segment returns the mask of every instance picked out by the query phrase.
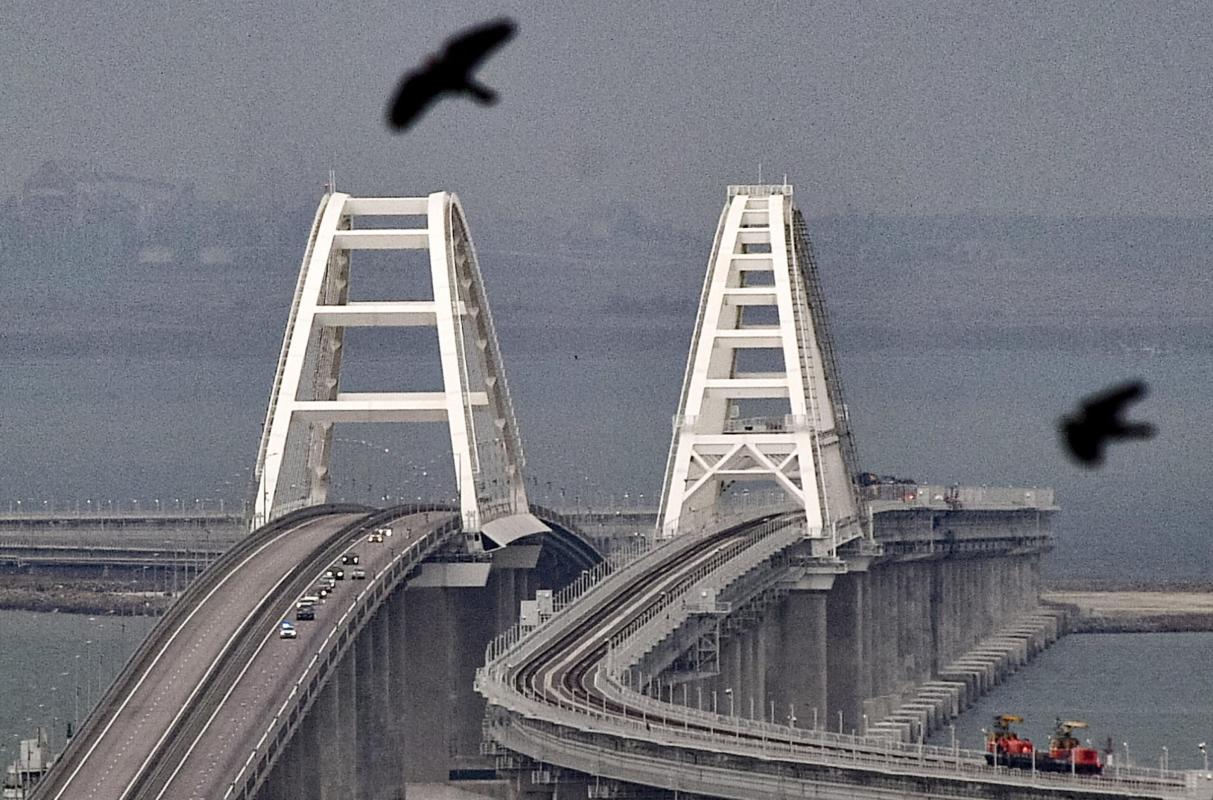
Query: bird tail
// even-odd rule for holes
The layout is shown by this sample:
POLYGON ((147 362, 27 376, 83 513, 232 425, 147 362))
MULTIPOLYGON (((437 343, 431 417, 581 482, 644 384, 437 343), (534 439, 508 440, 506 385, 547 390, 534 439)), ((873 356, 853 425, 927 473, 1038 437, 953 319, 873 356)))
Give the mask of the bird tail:
POLYGON ((476 100, 483 105, 489 105, 493 104, 497 101, 498 97, 496 92, 483 84, 471 79, 466 82, 464 89, 476 100))

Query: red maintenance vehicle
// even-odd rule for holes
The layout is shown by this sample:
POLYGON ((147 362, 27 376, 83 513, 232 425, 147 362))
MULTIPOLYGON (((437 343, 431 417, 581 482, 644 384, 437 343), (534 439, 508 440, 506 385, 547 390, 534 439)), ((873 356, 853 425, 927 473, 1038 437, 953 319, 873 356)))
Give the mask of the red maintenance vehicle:
POLYGON ((1080 721, 1056 721, 1054 733, 1050 738, 1048 751, 1038 752, 1030 740, 1019 736, 1010 726, 1024 721, 1021 716, 1010 714, 995 716, 993 727, 986 735, 986 762, 991 765, 1054 772, 1070 772, 1078 774, 1101 774, 1103 767, 1098 750, 1082 746, 1080 740, 1073 735, 1075 730, 1087 728, 1087 723, 1080 721))

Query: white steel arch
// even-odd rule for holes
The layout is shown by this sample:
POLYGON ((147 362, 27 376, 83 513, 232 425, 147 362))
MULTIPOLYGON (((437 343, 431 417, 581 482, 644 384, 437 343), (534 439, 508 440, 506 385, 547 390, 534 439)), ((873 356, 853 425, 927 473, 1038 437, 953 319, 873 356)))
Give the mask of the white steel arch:
MULTIPOLYGON (((438 192, 420 198, 357 198, 334 192, 321 199, 299 276, 265 420, 257 461, 254 528, 298 506, 324 503, 328 495, 332 428, 338 422, 447 423, 456 485, 465 530, 492 532, 497 544, 547 528, 530 515, 523 474, 524 457, 480 271, 460 203, 454 193, 438 192), (350 327, 416 327, 436 328, 443 386, 442 392, 342 392, 340 384, 343 331, 350 327), (351 252, 359 250, 422 250, 428 252, 431 300, 349 302, 351 252), (400 228, 358 228, 357 219, 364 215, 400 218, 400 228)), ((402 271, 401 285, 417 278, 402 271)))
POLYGON ((820 290, 802 218, 793 206, 791 185, 730 186, 704 285, 668 461, 659 520, 660 535, 668 537, 709 522, 720 513, 720 496, 736 481, 763 481, 778 487, 795 505, 803 508, 815 555, 829 556, 844 542, 868 535, 856 487, 854 457, 820 290))

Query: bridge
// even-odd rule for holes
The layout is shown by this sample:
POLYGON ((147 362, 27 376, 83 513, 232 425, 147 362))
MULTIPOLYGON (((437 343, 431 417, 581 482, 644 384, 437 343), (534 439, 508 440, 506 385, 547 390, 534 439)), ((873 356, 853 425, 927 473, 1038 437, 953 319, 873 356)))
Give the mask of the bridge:
POLYGON ((309 234, 259 447, 251 527, 188 587, 132 657, 35 791, 36 798, 399 798, 411 783, 459 780, 509 797, 967 797, 980 798, 1110 797, 1213 798, 1213 781, 1198 773, 1122 767, 1091 777, 989 767, 980 752, 924 745, 924 738, 1065 631, 1066 612, 1038 605, 1039 567, 1056 507, 1050 490, 921 486, 892 480, 862 486, 819 276, 791 186, 730 186, 710 258, 673 435, 661 505, 652 518, 586 514, 574 519, 532 503, 524 478, 525 458, 476 256, 460 202, 444 191, 421 198, 356 198, 334 191, 323 198, 309 234), (354 422, 444 428, 454 468, 454 500, 382 509, 329 502, 334 426, 354 422), (433 328, 441 386, 349 392, 342 375, 347 328, 433 328), (424 282, 422 299, 352 300, 350 265, 361 251, 391 251, 422 269, 399 271, 399 287, 424 282))

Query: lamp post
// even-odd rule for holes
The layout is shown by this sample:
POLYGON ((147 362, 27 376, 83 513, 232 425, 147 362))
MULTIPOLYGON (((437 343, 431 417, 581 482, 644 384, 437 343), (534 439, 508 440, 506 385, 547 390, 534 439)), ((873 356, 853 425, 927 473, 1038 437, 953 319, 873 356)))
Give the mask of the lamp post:
POLYGON ((1202 755, 1203 761, 1203 768, 1207 778, 1209 775, 1209 758, 1205 741, 1198 744, 1198 748, 1202 755))

